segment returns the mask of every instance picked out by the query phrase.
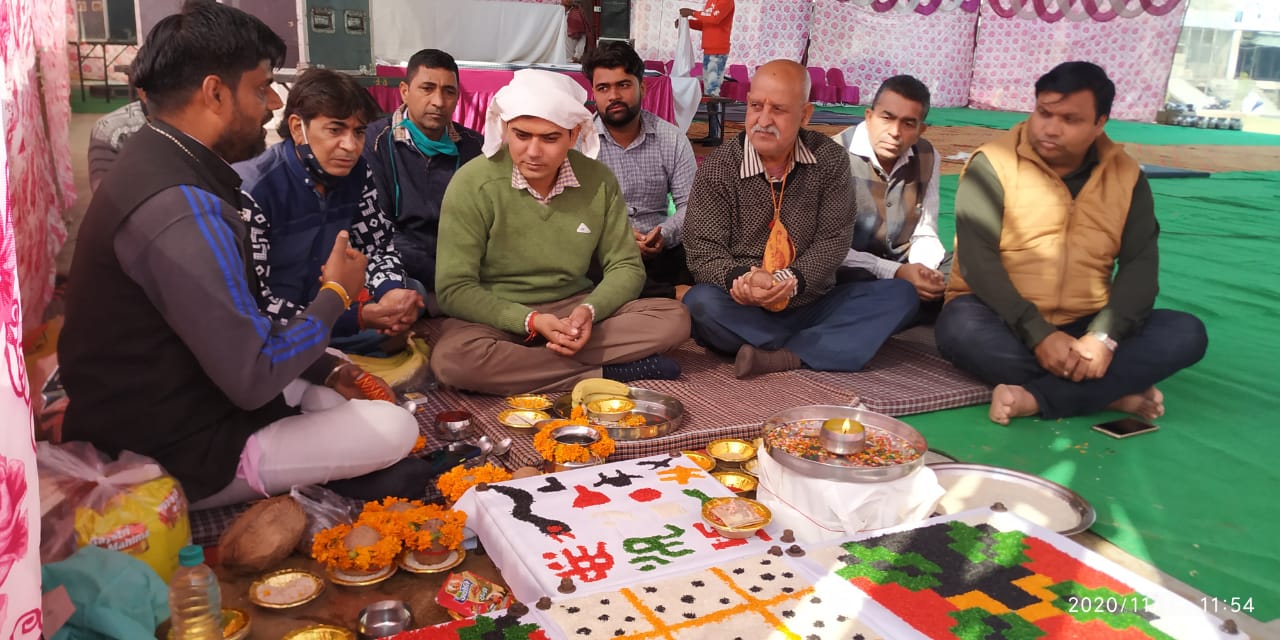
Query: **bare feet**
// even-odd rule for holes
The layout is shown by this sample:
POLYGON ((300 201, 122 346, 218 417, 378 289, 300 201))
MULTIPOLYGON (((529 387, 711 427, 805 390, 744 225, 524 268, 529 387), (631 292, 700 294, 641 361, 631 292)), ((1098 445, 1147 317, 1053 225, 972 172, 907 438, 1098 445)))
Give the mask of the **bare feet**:
POLYGON ((1011 418, 1034 415, 1040 411, 1036 399, 1024 388, 1020 386, 1002 384, 995 387, 989 409, 989 417, 992 421, 1002 425, 1008 425, 1011 418))
POLYGON ((1164 415, 1163 394, 1154 386, 1141 393, 1125 396, 1111 403, 1107 408, 1132 414, 1147 420, 1154 420, 1164 415))

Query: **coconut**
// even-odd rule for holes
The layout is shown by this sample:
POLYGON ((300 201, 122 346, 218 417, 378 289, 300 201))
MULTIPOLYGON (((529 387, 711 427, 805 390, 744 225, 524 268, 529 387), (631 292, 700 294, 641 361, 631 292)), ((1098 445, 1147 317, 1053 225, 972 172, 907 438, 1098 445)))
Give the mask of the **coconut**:
POLYGON ((258 502, 238 517, 223 534, 219 541, 219 557, 223 566, 236 573, 258 573, 273 567, 289 555, 302 538, 306 525, 306 514, 300 505, 287 494, 258 502))

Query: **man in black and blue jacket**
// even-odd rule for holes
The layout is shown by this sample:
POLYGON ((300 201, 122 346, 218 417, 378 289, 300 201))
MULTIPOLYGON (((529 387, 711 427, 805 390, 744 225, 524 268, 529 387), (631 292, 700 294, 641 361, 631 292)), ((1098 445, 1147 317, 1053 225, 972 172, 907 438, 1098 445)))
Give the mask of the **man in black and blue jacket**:
POLYGON ((288 491, 291 486, 359 476, 394 466, 410 452, 418 432, 414 417, 394 403, 368 400, 356 382, 364 371, 325 352, 329 331, 364 281, 366 258, 347 246, 347 232, 339 233, 326 260, 322 290, 285 326, 260 312, 238 177, 228 162, 249 158, 263 149, 263 123, 281 102, 271 87, 272 69, 283 61, 286 46, 265 24, 237 9, 208 1, 188 3, 182 12, 162 19, 150 32, 135 61, 135 83, 146 92, 151 121, 129 139, 116 164, 97 189, 82 223, 72 267, 58 357, 70 401, 64 424, 67 440, 85 440, 113 456, 127 449, 153 458, 182 483, 187 498, 209 507, 288 491))
POLYGON ((429 291, 426 297, 429 313, 438 315, 434 292, 438 230, 441 205, 445 191, 457 169, 480 154, 483 136, 451 120, 460 96, 458 65, 449 54, 434 48, 416 52, 410 59, 400 90, 404 104, 389 116, 370 123, 363 153, 373 173, 381 207, 395 223, 394 242, 408 276, 424 284, 429 291))
POLYGON ((339 231, 348 230, 352 246, 369 259, 366 284, 352 294, 357 303, 334 324, 330 344, 350 353, 376 355, 400 351, 404 336, 423 308, 422 286, 406 277, 393 241, 393 226, 380 205, 373 176, 361 154, 368 124, 377 114, 377 108, 368 92, 351 77, 331 70, 318 68, 306 70, 291 89, 280 126, 281 142, 257 157, 234 166, 244 180, 243 189, 251 199, 249 220, 255 267, 262 286, 263 310, 280 321, 288 322, 319 294, 322 265, 339 231))

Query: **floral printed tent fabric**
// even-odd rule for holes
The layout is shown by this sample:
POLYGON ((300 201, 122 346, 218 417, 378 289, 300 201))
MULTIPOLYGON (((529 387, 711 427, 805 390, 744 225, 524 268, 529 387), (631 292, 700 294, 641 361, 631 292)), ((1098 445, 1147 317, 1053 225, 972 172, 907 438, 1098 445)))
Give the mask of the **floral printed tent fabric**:
MULTIPOLYGON (((35 447, 27 381, 21 345, 21 310, 11 198, 0 196, 0 346, 0 423, 6 427, 0 430, 0 637, 18 640, 39 638, 41 634, 39 539, 39 507, 34 489, 37 485, 35 447)), ((4 147, 0 147, 0 194, 7 194, 10 165, 4 147)), ((8 112, 0 113, 0 127, 7 122, 8 112)), ((4 84, 6 69, 0 66, 0 84, 4 84)))

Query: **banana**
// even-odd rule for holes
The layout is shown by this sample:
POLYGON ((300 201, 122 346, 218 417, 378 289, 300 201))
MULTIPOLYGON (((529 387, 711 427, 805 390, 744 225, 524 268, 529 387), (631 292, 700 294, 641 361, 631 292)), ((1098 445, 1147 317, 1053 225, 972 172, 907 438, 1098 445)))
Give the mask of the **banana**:
POLYGON ((571 397, 573 406, 582 405, 589 397, 599 395, 611 397, 629 397, 631 389, 625 384, 617 381, 601 378, 592 378, 583 380, 576 384, 572 392, 571 397))

